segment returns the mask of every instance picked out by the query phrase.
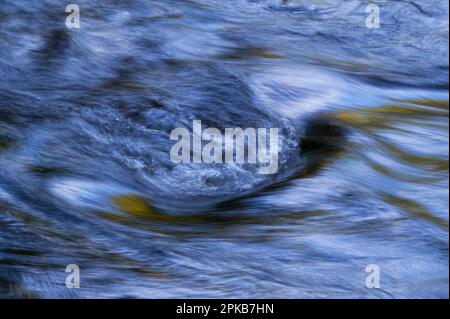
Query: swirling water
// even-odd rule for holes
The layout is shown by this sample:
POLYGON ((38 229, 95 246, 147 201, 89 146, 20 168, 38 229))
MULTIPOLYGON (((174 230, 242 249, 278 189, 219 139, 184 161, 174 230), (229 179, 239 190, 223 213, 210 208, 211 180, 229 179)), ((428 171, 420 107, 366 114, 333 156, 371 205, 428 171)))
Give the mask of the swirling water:
POLYGON ((72 30, 65 27, 65 1, 1 1, 0 6, 0 297, 79 298, 135 297, 156 298, 200 297, 351 298, 448 298, 448 1, 373 1, 380 6, 381 25, 378 30, 365 27, 367 1, 305 0, 242 0, 98 1, 76 0, 81 10, 81 28, 72 30), (211 127, 280 127, 280 171, 274 175, 259 175, 251 165, 172 164, 169 157, 171 129, 190 126, 194 118, 211 127), (81 289, 66 289, 65 266, 77 263, 81 269, 81 289), (365 267, 370 264, 379 265, 381 272, 381 289, 367 289, 365 267))

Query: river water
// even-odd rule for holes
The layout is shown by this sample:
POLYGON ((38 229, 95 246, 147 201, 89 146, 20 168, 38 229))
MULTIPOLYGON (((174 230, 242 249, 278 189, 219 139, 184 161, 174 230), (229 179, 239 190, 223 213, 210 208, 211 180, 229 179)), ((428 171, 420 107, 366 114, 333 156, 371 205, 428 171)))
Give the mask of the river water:
POLYGON ((80 9, 80 29, 66 28, 65 1, 0 1, 0 296, 22 298, 203 298, 448 298, 448 180, 449 140, 448 51, 448 1, 372 1, 380 7, 380 28, 366 28, 368 1, 302 0, 243 0, 97 1, 75 0, 80 9), (190 126, 195 118, 208 127, 276 127, 280 129, 279 172, 272 175, 260 175, 252 164, 174 164, 169 158, 171 129, 190 126), (81 289, 66 289, 66 265, 80 265, 81 289), (380 289, 366 288, 367 266, 373 264, 380 268, 380 289))

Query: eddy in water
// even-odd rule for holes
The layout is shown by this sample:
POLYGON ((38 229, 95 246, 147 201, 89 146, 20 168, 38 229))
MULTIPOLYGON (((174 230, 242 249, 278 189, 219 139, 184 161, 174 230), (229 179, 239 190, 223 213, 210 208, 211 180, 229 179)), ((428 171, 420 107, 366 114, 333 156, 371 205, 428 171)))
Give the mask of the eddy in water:
POLYGON ((173 130, 170 135, 171 140, 175 140, 180 139, 171 149, 170 153, 171 159, 174 163, 225 163, 229 164, 238 163, 250 163, 254 164, 258 163, 268 164, 268 166, 259 168, 259 174, 275 174, 278 170, 278 128, 270 128, 269 147, 268 150, 266 141, 267 135, 267 128, 247 128, 244 130, 241 128, 226 128, 223 136, 218 128, 207 128, 202 133, 201 120, 194 120, 192 133, 193 135, 191 143, 191 135, 186 128, 177 128, 173 130), (203 148, 202 141, 210 141, 203 148), (193 155, 191 161, 191 146, 192 144, 193 155))
POLYGON ((0 8, 0 297, 7 298, 448 298, 448 1, 385 1, 381 2, 322 0, 140 1, 78 1, 70 6, 57 0, 33 1, 1 0, 0 8), (77 270, 81 281, 73 282, 77 270))

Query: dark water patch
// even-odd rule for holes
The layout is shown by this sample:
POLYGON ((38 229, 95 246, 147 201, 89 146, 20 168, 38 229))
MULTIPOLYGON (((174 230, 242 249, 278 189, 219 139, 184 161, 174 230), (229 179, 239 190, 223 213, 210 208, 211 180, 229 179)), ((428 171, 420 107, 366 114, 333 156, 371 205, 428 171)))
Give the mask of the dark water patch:
POLYGON ((55 62, 55 60, 59 60, 63 59, 66 51, 70 50, 70 33, 66 28, 62 28, 49 31, 45 39, 45 43, 40 49, 35 52, 36 56, 40 58, 36 65, 43 68, 48 68, 50 63, 55 62))
POLYGON ((402 198, 391 196, 389 194, 385 194, 384 197, 386 201, 400 208, 409 214, 410 214, 416 218, 420 218, 436 224, 448 230, 449 225, 447 220, 445 220, 433 215, 432 213, 427 210, 427 208, 418 203, 414 201, 402 198))
POLYGON ((14 141, 13 138, 9 137, 10 136, 2 135, 0 133, 0 150, 5 150, 12 147, 14 145, 14 141))
POLYGON ((283 57, 266 49, 258 47, 243 47, 235 49, 231 52, 219 55, 218 58, 220 59, 241 60, 245 60, 254 58, 277 59, 284 58, 283 57))

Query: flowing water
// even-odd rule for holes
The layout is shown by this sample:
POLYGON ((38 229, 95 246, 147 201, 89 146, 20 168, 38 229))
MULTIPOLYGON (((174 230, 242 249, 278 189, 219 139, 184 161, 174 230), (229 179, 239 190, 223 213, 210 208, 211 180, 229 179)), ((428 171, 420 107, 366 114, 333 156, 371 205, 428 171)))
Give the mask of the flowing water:
POLYGON ((247 0, 93 1, 76 0, 81 12, 80 29, 66 29, 65 1, 0 1, 0 297, 97 298, 117 297, 174 298, 223 297, 252 298, 410 298, 448 298, 448 153, 448 1, 379 1, 381 24, 377 30, 366 27, 368 1, 304 0, 247 0), (272 175, 260 175, 252 164, 174 164, 169 158, 171 129, 190 126, 195 118, 208 127, 276 127, 280 129, 279 172, 272 175), (81 289, 66 289, 66 265, 78 264, 81 271, 81 289), (381 272, 380 290, 366 288, 367 265, 377 264, 381 272))

